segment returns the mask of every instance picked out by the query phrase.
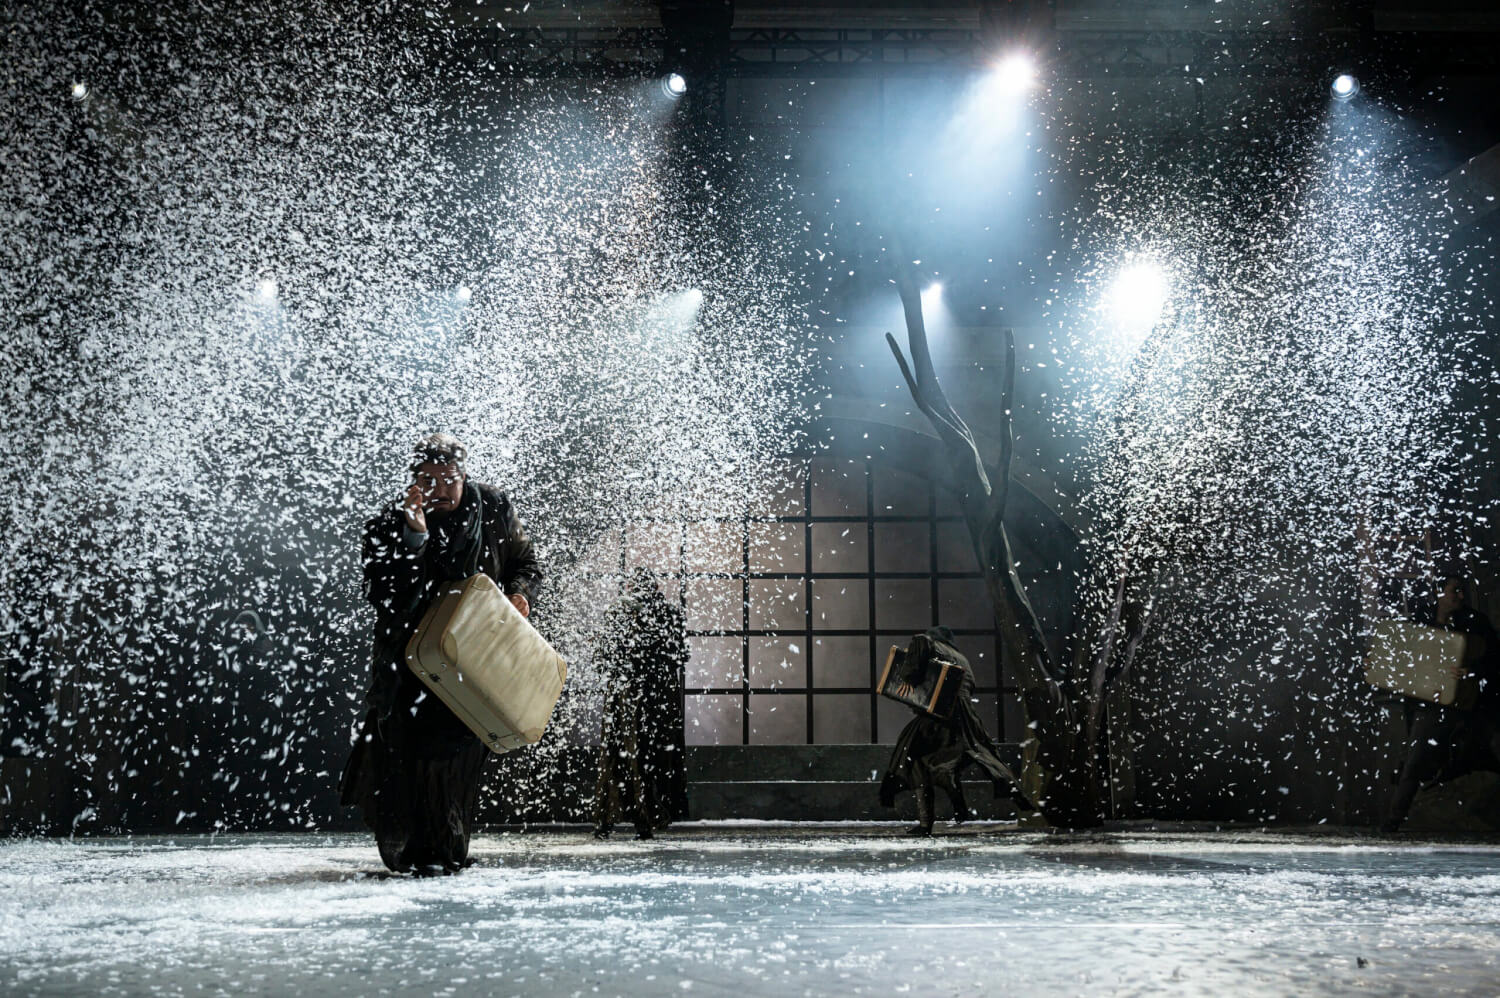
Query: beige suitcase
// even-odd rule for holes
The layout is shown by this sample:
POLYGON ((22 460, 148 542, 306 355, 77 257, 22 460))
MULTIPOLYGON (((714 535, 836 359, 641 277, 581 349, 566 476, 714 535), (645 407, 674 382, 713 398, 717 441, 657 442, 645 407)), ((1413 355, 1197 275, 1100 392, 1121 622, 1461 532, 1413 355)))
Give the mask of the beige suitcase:
POLYGON ((1365 661, 1365 675, 1368 682, 1378 688, 1442 705, 1456 705, 1464 709, 1471 707, 1477 690, 1472 683, 1461 679, 1465 672, 1463 667, 1466 639, 1462 633, 1400 620, 1383 620, 1375 624, 1365 661))
POLYGON ((566 664, 486 574, 477 574, 467 579, 444 584, 406 648, 406 664, 433 693, 492 750, 500 754, 539 741, 559 698, 566 678, 566 664))

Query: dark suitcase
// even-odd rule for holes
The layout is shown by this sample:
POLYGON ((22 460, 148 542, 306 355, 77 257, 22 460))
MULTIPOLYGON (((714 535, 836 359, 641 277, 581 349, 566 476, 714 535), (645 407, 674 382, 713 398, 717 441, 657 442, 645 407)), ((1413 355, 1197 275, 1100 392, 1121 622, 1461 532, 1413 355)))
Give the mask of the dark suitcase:
POLYGON ((934 665, 918 684, 913 685, 909 694, 901 695, 898 691, 901 685, 899 671, 905 656, 905 649, 899 646, 892 646, 876 688, 877 694, 904 704, 920 712, 945 720, 951 716, 960 696, 965 673, 963 666, 941 659, 934 660, 934 665))

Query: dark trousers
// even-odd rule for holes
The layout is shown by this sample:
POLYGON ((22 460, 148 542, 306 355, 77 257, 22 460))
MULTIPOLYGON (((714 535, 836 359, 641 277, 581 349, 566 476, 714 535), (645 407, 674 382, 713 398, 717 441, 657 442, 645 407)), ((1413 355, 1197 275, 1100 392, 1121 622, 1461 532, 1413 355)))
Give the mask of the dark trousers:
POLYGON ((631 814, 638 834, 641 838, 651 838, 654 832, 652 821, 653 806, 648 797, 647 784, 641 771, 636 733, 631 731, 624 737, 611 738, 607 733, 601 748, 599 770, 595 799, 595 836, 609 835, 618 816, 623 812, 631 814))
POLYGON ((1453 708, 1425 702, 1409 701, 1406 706, 1408 725, 1408 746, 1405 760, 1386 816, 1386 826, 1394 828, 1404 821, 1421 786, 1437 777, 1448 760, 1453 746, 1453 736, 1460 719, 1460 712, 1453 708))
POLYGON ((457 871, 468 865, 468 851, 484 768, 490 756, 487 747, 461 724, 441 702, 429 696, 416 705, 401 703, 383 723, 374 709, 369 711, 341 779, 343 804, 360 807, 365 824, 374 832, 383 863, 394 872, 457 871))
POLYGON ((935 774, 929 777, 925 770, 920 770, 913 790, 916 795, 918 824, 929 829, 935 823, 935 789, 940 788, 944 790, 952 805, 955 820, 962 823, 971 817, 957 773, 949 772, 935 774))
POLYGON ((1393 830, 1406 818, 1416 795, 1423 786, 1442 777, 1459 775, 1476 768, 1493 768, 1500 755, 1500 731, 1491 712, 1480 709, 1466 711, 1411 699, 1406 705, 1409 736, 1407 754, 1386 816, 1385 827, 1393 830))

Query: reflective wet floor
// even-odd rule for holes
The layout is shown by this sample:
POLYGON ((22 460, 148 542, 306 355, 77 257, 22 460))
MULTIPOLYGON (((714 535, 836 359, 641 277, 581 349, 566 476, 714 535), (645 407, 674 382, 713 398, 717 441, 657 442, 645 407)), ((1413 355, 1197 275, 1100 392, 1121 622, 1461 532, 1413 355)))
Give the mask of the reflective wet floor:
POLYGON ((993 826, 923 841, 904 840, 896 827, 786 828, 696 826, 673 830, 654 842, 596 842, 580 831, 492 835, 475 840, 475 867, 454 878, 386 878, 371 843, 359 836, 287 836, 16 842, 0 845, 0 994, 317 995, 1074 995, 1494 995, 1500 992, 1500 846, 1271 833, 1046 835, 993 826))

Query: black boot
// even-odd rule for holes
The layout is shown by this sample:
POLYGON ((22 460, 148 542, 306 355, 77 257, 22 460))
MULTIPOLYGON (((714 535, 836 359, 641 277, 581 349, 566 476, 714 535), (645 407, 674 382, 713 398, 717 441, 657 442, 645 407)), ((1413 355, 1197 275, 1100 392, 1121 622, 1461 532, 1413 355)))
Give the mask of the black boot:
POLYGON ((960 825, 973 818, 973 812, 967 807, 961 784, 955 783, 953 787, 947 791, 953 807, 954 817, 954 823, 960 825))
POLYGON ((922 784, 915 788, 915 794, 917 805, 917 814, 918 824, 906 830, 906 835, 926 837, 931 836, 934 819, 934 792, 930 784, 922 784))

